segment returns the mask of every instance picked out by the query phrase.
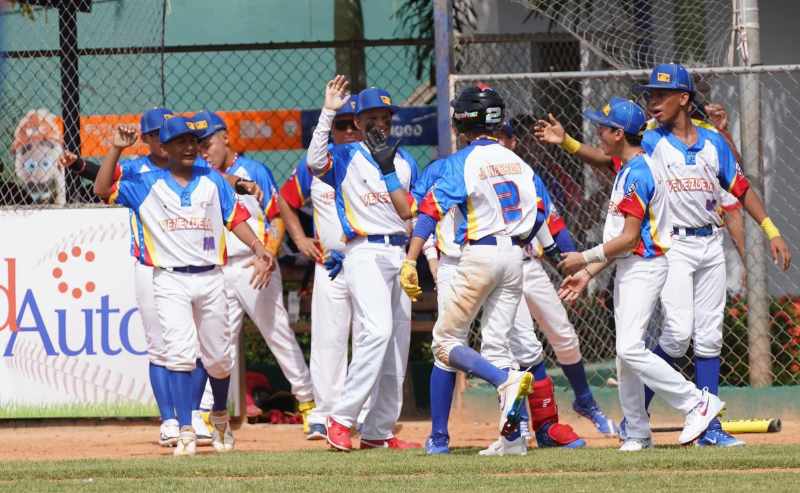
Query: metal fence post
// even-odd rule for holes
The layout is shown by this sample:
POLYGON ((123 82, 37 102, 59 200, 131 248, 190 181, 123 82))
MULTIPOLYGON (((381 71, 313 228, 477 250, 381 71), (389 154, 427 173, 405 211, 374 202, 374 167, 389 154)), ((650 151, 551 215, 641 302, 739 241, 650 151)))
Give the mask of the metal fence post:
MULTIPOLYGON (((768 386, 773 382, 770 328, 770 300, 767 278, 767 270, 769 250, 759 225, 748 219, 745 226, 745 232, 747 280, 749 368, 750 384, 755 387, 768 386)), ((755 191, 766 200, 764 185, 761 154, 760 73, 747 73, 739 76, 740 93, 741 141, 742 148, 743 170, 755 191)), ((742 65, 753 66, 761 64, 760 58, 758 0, 739 0, 740 35, 745 37, 740 44, 742 65)))
POLYGON ((434 7, 435 53, 437 109, 438 157, 443 157, 451 153, 450 113, 449 106, 450 97, 449 82, 451 59, 452 33, 451 12, 450 0, 435 0, 434 7))

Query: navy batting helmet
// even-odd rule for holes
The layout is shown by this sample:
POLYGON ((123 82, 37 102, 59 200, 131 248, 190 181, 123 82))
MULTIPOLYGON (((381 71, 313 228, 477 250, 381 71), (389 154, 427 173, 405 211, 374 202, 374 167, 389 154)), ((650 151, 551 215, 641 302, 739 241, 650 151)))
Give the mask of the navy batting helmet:
POLYGON ((495 90, 487 86, 472 86, 465 89, 450 103, 454 110, 452 121, 457 131, 461 133, 473 131, 480 131, 493 132, 502 126, 504 118, 505 105, 503 100, 495 90))

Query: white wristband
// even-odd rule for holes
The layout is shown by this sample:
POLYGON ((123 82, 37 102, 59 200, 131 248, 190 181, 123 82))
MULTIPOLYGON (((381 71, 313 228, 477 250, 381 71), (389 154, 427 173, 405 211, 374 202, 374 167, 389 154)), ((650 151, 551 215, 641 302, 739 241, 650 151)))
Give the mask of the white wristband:
POLYGON ((588 250, 582 252, 582 256, 587 264, 605 262, 606 258, 603 248, 603 243, 588 250))

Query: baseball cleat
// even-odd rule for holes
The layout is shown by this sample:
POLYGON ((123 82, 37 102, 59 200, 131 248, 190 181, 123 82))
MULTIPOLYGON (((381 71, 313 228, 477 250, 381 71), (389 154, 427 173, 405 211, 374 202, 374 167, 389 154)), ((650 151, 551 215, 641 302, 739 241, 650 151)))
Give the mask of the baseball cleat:
POLYGON ((183 426, 180 430, 179 436, 173 453, 174 456, 192 456, 196 454, 196 435, 191 426, 183 426))
POLYGON ((500 396, 501 418, 500 423, 500 434, 506 438, 518 430, 521 420, 523 407, 527 402, 527 396, 530 392, 532 377, 532 373, 511 370, 507 380, 499 386, 497 390, 500 396))
POLYGON ((298 411, 301 415, 303 424, 303 433, 307 435, 310 433, 310 424, 308 420, 310 414, 315 407, 315 402, 312 400, 308 401, 298 403, 298 411))
POLYGON ((427 455, 441 455, 450 453, 449 448, 449 438, 445 437, 436 437, 430 436, 425 443, 425 449, 427 455))
POLYGON ((527 455, 527 442, 525 438, 521 436, 512 441, 507 440, 505 437, 501 436, 486 449, 479 451, 478 455, 483 456, 498 456, 527 455))
POLYGON ((636 452, 651 448, 653 447, 651 438, 626 438, 618 450, 624 452, 636 452))
POLYGON ((621 442, 623 442, 628 438, 627 435, 627 425, 626 418, 622 417, 624 418, 620 421, 618 428, 618 436, 621 442))
POLYGON ((177 443, 180 432, 178 421, 175 419, 168 419, 161 422, 160 429, 159 444, 163 447, 172 447, 177 443))
POLYGON ((204 446, 211 445, 212 441, 212 435, 209 427, 203 417, 203 412, 199 410, 194 410, 192 413, 192 427, 196 435, 196 441, 198 446, 204 446))
POLYGON ((362 438, 360 441, 360 449, 366 449, 387 448, 390 449, 417 449, 422 448, 421 444, 414 442, 409 442, 401 440, 396 437, 394 437, 387 439, 379 439, 375 440, 362 438))
POLYGON ((746 443, 740 440, 723 430, 720 422, 718 419, 714 419, 706 430, 695 443, 696 446, 701 447, 718 447, 723 448, 744 446, 746 443))
POLYGON ((684 427, 679 437, 679 443, 684 444, 688 444, 700 436, 709 426, 709 425, 724 408, 726 404, 715 395, 711 394, 707 389, 703 389, 701 396, 700 402, 686 415, 684 427))
POLYGON ((327 418, 327 433, 326 438, 328 443, 334 450, 338 450, 346 452, 350 452, 352 449, 352 443, 350 435, 350 429, 340 424, 331 418, 327 418))
POLYGON ((586 442, 577 435, 569 425, 558 423, 545 423, 535 433, 536 440, 538 448, 568 448, 573 449, 578 448, 582 448, 586 446, 586 442))
POLYGON ((614 422, 607 417, 593 399, 589 405, 582 405, 577 401, 573 402, 573 410, 580 416, 589 419, 594 425, 598 432, 608 437, 618 436, 618 431, 616 430, 614 422))
POLYGON ((327 431, 324 424, 314 423, 309 425, 309 431, 305 438, 308 440, 313 440, 311 441, 320 440, 324 440, 327 435, 327 431))
POLYGON ((210 413, 210 420, 212 424, 212 447, 218 452, 228 452, 234 449, 235 441, 230 425, 230 417, 226 409, 222 411, 215 411, 210 413))

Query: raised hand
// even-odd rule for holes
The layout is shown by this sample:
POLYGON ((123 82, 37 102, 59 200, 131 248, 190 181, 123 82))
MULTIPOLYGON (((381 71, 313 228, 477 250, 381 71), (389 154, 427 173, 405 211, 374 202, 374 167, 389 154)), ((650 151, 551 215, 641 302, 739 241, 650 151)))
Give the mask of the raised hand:
POLYGON ((728 116, 726 110, 721 104, 712 103, 705 105, 704 109, 711 123, 719 130, 723 131, 727 130, 728 124, 728 116))
POLYGON ((327 83, 325 91, 324 108, 328 110, 337 111, 343 106, 350 96, 349 86, 349 82, 345 76, 341 75, 336 75, 332 80, 327 83))
POLYGON ((558 120, 550 112, 548 115, 548 121, 542 120, 538 120, 534 126, 534 136, 542 143, 561 145, 564 141, 566 132, 558 120))
POLYGON ((122 149, 129 147, 136 143, 137 139, 137 130, 135 126, 131 125, 121 125, 116 127, 113 133, 112 142, 112 146, 122 149))

